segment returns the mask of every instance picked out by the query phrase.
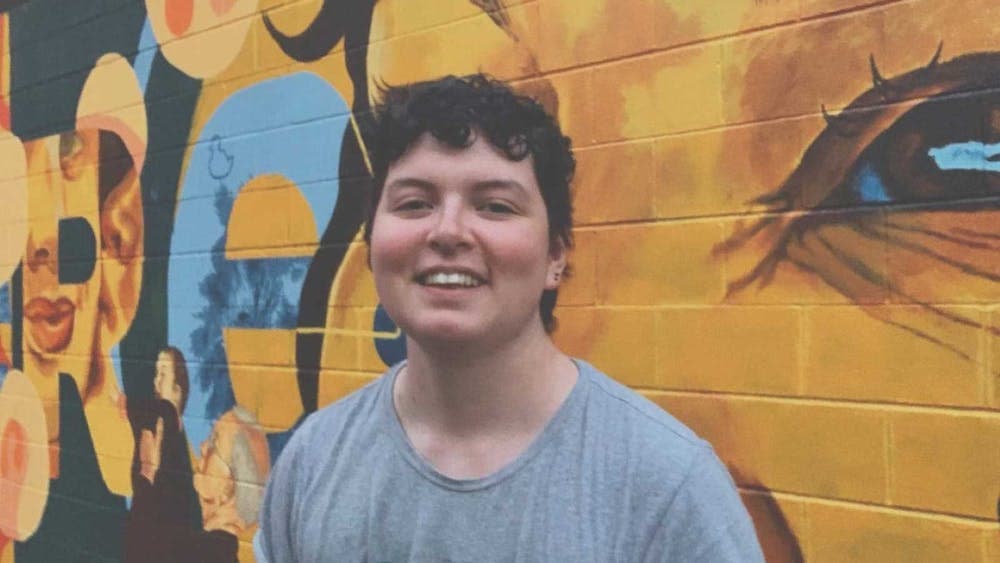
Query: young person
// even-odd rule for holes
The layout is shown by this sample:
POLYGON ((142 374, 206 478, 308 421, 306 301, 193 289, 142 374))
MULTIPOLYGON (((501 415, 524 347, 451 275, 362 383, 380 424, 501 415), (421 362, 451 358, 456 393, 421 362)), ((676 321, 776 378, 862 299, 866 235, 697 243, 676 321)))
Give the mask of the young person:
POLYGON ((560 353, 549 337, 558 287, 565 275, 573 221, 569 185, 575 167, 569 141, 536 101, 516 95, 503 83, 480 76, 452 77, 388 89, 375 114, 372 206, 365 229, 370 265, 382 305, 406 335, 408 358, 363 389, 311 415, 294 434, 271 474, 254 544, 257 561, 763 561, 754 530, 731 479, 709 445, 661 409, 587 364, 560 353))

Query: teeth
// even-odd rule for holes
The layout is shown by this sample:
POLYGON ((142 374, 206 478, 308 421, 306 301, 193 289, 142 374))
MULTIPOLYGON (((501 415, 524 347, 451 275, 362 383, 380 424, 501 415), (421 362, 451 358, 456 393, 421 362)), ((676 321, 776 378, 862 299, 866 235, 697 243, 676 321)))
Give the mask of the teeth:
POLYGON ((473 277, 467 274, 457 273, 451 273, 437 272, 426 276, 424 279, 424 284, 429 285, 442 285, 472 287, 480 285, 479 281, 473 277))

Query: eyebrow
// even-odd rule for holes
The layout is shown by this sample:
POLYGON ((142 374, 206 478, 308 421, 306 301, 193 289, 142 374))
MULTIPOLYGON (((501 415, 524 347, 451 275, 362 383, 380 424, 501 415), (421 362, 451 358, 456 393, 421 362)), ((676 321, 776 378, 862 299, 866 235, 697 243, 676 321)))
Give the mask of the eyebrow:
POLYGON ((512 190, 518 192, 523 196, 527 196, 529 192, 523 185, 516 181, 511 179, 492 179, 475 183, 473 186, 473 191, 482 191, 494 189, 512 190))
MULTIPOLYGON (((475 182, 472 186, 472 190, 477 192, 495 189, 511 190, 519 192, 523 195, 527 196, 529 192, 522 184, 512 179, 506 179, 498 178, 475 182)), ((435 183, 418 177, 402 177, 394 180, 385 186, 385 192, 408 187, 414 187, 426 190, 432 190, 436 187, 435 183)))
POLYGON ((407 187, 417 187, 426 190, 430 190, 434 188, 434 183, 417 177, 403 177, 394 180, 385 186, 384 191, 386 192, 407 187))

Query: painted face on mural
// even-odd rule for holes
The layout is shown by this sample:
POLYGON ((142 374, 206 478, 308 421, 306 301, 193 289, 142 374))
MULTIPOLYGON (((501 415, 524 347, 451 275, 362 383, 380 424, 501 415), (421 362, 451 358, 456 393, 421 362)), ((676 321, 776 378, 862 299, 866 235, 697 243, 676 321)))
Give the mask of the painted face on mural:
POLYGON ((154 390, 159 398, 169 401, 177 407, 179 405, 181 397, 181 390, 176 381, 174 360, 170 354, 166 352, 159 352, 156 364, 156 372, 154 378, 154 390))
MULTIPOLYGON (((71 218, 95 240, 101 224, 98 202, 99 144, 96 129, 68 133, 25 144, 29 173, 29 205, 30 222, 24 269, 24 299, 25 341, 27 352, 43 363, 63 364, 90 357, 96 336, 101 277, 99 268, 94 267, 92 275, 73 284, 59 283, 60 260, 69 265, 70 259, 61 254, 68 249, 59 249, 59 229, 71 218)), ((80 376, 80 368, 62 370, 80 376)), ((82 390, 87 386, 84 380, 79 382, 82 390)))
POLYGON ((263 490, 270 468, 267 440, 252 415, 239 406, 222 415, 215 423, 211 434, 201 445, 200 457, 194 467, 193 484, 199 498, 203 519, 203 528, 207 531, 220 530, 236 534, 257 521, 263 490))
MULTIPOLYGON (((73 377, 85 403, 102 389, 107 370, 105 358, 111 346, 121 338, 134 316, 141 280, 141 257, 143 225, 141 197, 136 172, 121 140, 116 135, 95 129, 84 129, 24 143, 28 167, 28 194, 29 226, 23 267, 26 373, 31 376, 53 410, 57 407, 57 374, 66 373, 73 377)), ((53 411, 49 424, 51 440, 58 435, 58 418, 53 411)))
POLYGON ((234 441, 238 426, 231 414, 226 414, 218 420, 209 438, 201 445, 200 456, 194 468, 193 484, 199 498, 203 517, 205 530, 226 529, 234 533, 235 519, 235 499, 236 485, 231 464, 234 441))
POLYGON ((450 148, 426 133, 388 171, 384 190, 375 214, 371 243, 371 265, 378 294, 385 309, 409 337, 421 343, 505 341, 528 331, 543 331, 539 315, 539 300, 543 290, 555 288, 554 273, 565 267, 564 251, 550 246, 547 215, 530 159, 513 162, 480 137, 467 149, 450 148))

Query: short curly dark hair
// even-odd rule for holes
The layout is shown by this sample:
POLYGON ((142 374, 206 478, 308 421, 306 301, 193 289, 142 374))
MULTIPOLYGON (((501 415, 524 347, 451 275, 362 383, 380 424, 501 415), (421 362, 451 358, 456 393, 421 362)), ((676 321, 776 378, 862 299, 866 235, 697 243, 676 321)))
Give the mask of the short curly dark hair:
MULTIPOLYGON (((534 172, 546 207, 551 244, 559 243, 566 249, 572 248, 573 209, 570 188, 575 169, 570 139, 563 134, 557 122, 538 101, 515 93, 508 85, 485 74, 476 74, 460 77, 450 75, 438 79, 382 89, 380 102, 373 109, 373 125, 369 148, 373 179, 364 228, 364 241, 370 245, 373 221, 389 169, 423 134, 430 133, 441 142, 455 148, 464 148, 472 145, 480 134, 512 161, 520 161, 531 156, 534 172)), ((550 332, 557 326, 553 312, 559 290, 544 290, 540 300, 541 319, 546 330, 550 332)))

